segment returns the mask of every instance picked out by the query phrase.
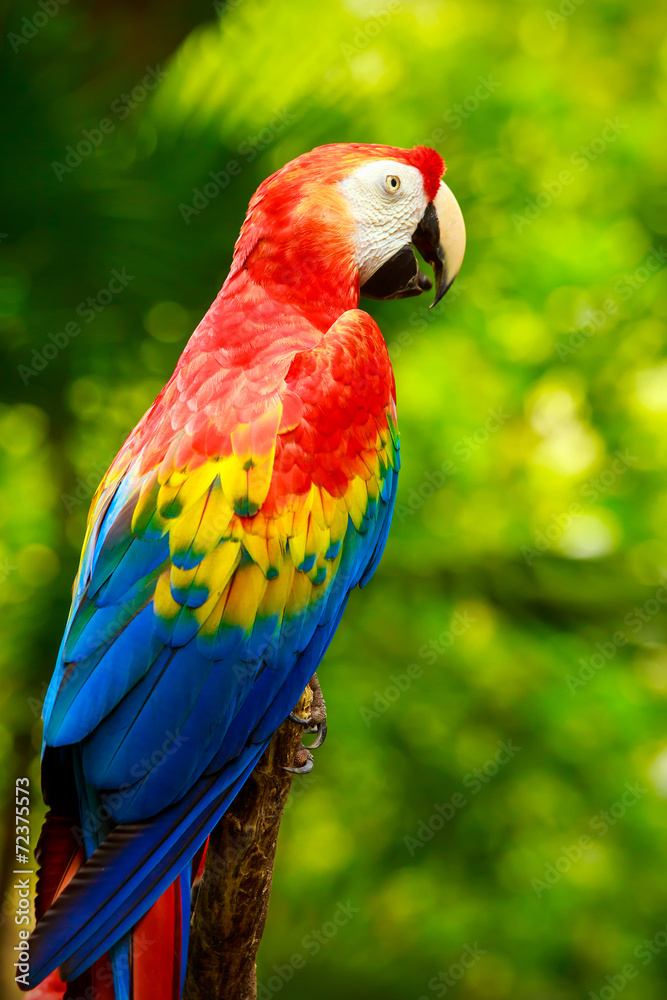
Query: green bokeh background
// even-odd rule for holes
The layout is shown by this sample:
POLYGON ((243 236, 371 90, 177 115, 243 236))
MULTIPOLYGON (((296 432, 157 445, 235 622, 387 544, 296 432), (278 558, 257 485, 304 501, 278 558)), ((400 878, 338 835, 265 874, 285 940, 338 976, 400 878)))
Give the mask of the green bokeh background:
MULTIPOLYGON (((248 199, 263 177, 314 145, 338 140, 435 145, 448 161, 448 180, 467 217, 468 249, 459 282, 436 311, 423 300, 369 305, 389 343, 396 374, 403 460, 397 514, 382 565, 369 589, 354 596, 321 670, 331 728, 311 779, 300 779, 285 816, 259 972, 260 996, 469 1000, 569 1000, 573 997, 661 998, 667 965, 667 652, 663 580, 667 571, 667 299, 666 8, 624 0, 465 0, 349 0, 315 6, 302 0, 237 0, 223 4, 67 4, 45 20, 28 0, 16 4, 3 26, 0 217, 0 324, 5 355, 0 376, 0 603, 2 607, 0 763, 6 886, 11 885, 14 777, 29 773, 37 796, 40 703, 58 650, 91 494, 118 447, 168 377, 185 342, 223 282, 248 199), (58 335, 123 267, 133 280, 65 345, 58 335), (106 117, 114 127, 67 173, 54 166, 106 117), (197 214, 182 210, 230 160, 241 167, 197 214), (159 66, 165 79, 144 98, 135 90, 148 70, 159 66), (521 748, 498 764, 499 741, 521 748)), ((3 976, 11 995, 14 896, 2 897, 3 976)))

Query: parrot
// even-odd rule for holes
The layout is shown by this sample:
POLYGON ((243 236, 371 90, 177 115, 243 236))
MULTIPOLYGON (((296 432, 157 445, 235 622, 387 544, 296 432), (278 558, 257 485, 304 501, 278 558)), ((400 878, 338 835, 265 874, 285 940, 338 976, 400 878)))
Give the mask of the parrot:
POLYGON ((177 1000, 182 995, 187 957, 192 879, 210 833, 237 795, 277 730, 290 714, 324 656, 354 588, 368 584, 385 548, 396 494, 400 459, 394 375, 385 340, 372 316, 360 308, 360 295, 378 301, 411 297, 433 288, 436 305, 459 272, 466 246, 462 211, 443 178, 446 163, 434 148, 334 142, 305 152, 263 181, 249 202, 226 281, 186 345, 172 376, 122 446, 92 499, 68 621, 43 708, 42 791, 48 808, 35 854, 39 867, 28 973, 18 983, 34 1000, 83 996, 101 1000, 177 1000), (433 280, 422 271, 415 249, 433 271, 433 280))

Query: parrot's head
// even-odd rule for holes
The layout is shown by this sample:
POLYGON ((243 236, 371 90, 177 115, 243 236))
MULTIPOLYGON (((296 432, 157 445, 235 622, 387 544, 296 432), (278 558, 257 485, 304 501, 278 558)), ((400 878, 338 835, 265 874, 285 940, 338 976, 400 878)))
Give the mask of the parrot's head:
POLYGON ((387 146, 360 144, 334 144, 316 148, 292 161, 262 183, 252 199, 237 245, 230 278, 244 268, 258 284, 271 284, 273 291, 293 301, 306 295, 322 303, 334 296, 348 308, 358 303, 359 294, 376 299, 390 299, 418 295, 434 284, 420 269, 414 247, 434 271, 435 305, 444 295, 459 271, 465 250, 465 228, 462 213, 452 193, 442 179, 446 164, 435 150, 420 145, 410 150, 387 146))

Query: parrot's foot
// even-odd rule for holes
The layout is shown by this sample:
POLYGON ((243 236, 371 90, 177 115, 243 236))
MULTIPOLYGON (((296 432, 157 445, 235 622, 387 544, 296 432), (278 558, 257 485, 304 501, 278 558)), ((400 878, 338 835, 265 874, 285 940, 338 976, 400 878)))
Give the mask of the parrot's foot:
POLYGON ((304 727, 304 734, 317 734, 314 742, 308 746, 302 746, 297 752, 295 760, 295 767, 285 768, 289 771, 302 774, 309 773, 313 767, 313 758, 310 751, 321 747, 326 738, 327 728, 326 708, 320 684, 316 674, 310 679, 309 685, 313 693, 309 717, 304 719, 291 711, 289 718, 294 722, 304 727))
POLYGON ((309 681, 309 685, 313 693, 310 709, 310 716, 305 719, 291 712, 288 718, 304 727, 304 733, 317 733, 315 741, 307 747, 311 750, 319 748, 325 742, 327 731, 327 723, 326 708, 320 684, 316 674, 314 674, 309 681))
POLYGON ((296 751, 294 762, 296 766, 285 766, 283 770, 297 774, 306 774, 312 772, 314 765, 314 759, 312 755, 306 747, 302 746, 296 751))

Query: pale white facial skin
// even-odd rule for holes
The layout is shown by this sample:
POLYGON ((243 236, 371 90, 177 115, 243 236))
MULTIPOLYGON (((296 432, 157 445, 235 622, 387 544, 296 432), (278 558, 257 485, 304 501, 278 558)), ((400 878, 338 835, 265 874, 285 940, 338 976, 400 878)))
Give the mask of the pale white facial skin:
POLYGON ((426 209, 428 201, 424 188, 423 176, 418 168, 388 159, 367 162, 341 181, 339 186, 347 200, 356 223, 355 241, 357 266, 361 286, 386 261, 390 259, 401 247, 411 243, 412 236, 426 209))

